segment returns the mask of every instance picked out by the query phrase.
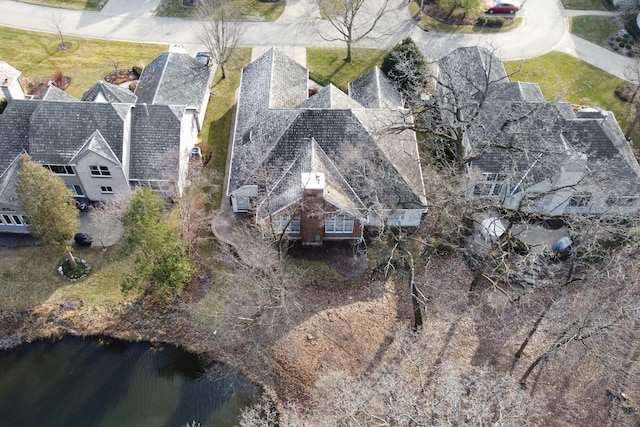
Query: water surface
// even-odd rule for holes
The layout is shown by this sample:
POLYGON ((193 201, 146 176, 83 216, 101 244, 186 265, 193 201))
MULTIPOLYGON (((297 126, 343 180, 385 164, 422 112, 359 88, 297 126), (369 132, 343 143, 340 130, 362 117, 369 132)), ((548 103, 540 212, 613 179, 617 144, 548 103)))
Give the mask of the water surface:
POLYGON ((195 421, 202 426, 236 426, 241 409, 259 398, 259 389, 244 377, 225 369, 220 365, 206 366, 198 356, 180 350, 172 346, 67 337, 59 341, 43 341, 23 345, 9 351, 0 352, 0 425, 57 427, 82 426, 103 427, 182 426, 195 421))

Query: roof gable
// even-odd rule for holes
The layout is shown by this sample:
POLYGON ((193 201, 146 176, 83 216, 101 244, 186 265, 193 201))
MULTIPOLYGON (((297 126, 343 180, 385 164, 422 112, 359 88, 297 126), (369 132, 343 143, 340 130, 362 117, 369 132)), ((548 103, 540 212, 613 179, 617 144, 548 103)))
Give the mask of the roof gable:
POLYGON ((393 84, 383 72, 377 67, 375 67, 349 84, 349 96, 367 108, 390 108, 388 109, 402 108, 403 103, 401 94, 396 90, 393 84))
POLYGON ((93 133, 98 130, 116 155, 121 160, 124 131, 124 121, 111 104, 71 102, 53 102, 47 101, 39 103, 39 105, 31 115, 29 123, 29 147, 28 152, 35 161, 45 164, 68 164, 93 133))
MULTIPOLYGON (((279 205, 283 206, 300 196, 300 173, 323 172, 327 177, 327 200, 338 206, 345 206, 353 210, 374 205, 392 209, 400 206, 406 208, 424 208, 426 202, 415 138, 412 131, 382 134, 381 124, 390 125, 393 120, 404 120, 408 112, 390 108, 366 108, 331 84, 307 100, 307 70, 276 49, 271 49, 243 70, 236 117, 229 178, 227 185, 228 195, 245 185, 260 184, 268 180, 283 198, 279 205), (400 160, 402 164, 397 167, 392 163, 400 160), (313 146, 318 154, 310 155, 313 146), (400 149, 391 148, 395 143, 400 149)), ((375 69, 361 83, 373 81, 381 101, 395 98, 388 90, 398 94, 375 69)), ((366 85, 361 84, 359 88, 363 91, 366 85)))
POLYGON ((121 103, 135 103, 137 99, 136 95, 128 89, 105 81, 99 81, 83 94, 81 101, 94 102, 121 103))
POLYGON ((111 149, 99 130, 96 130, 88 139, 82 148, 78 152, 70 162, 75 163, 88 152, 92 152, 116 164, 122 164, 111 149))
POLYGON ((64 91, 60 89, 54 85, 49 85, 45 91, 40 95, 39 99, 50 101, 56 101, 77 102, 78 99, 70 95, 64 91))
POLYGON ((349 109, 362 108, 364 107, 332 84, 327 85, 329 86, 323 88, 316 94, 304 101, 298 108, 303 109, 310 109, 314 108, 319 109, 349 109))
POLYGON ((144 68, 135 91, 138 103, 166 105, 183 105, 191 108, 200 109, 204 95, 208 93, 209 89, 208 85, 211 77, 211 69, 195 60, 187 54, 174 52, 166 52, 160 55, 144 68))

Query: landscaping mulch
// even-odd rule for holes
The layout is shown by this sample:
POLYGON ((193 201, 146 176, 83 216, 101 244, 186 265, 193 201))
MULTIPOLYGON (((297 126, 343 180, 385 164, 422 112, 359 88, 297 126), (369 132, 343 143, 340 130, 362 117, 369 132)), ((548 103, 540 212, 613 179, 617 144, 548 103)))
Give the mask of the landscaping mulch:
POLYGON ((28 247, 41 246, 43 241, 30 235, 23 234, 7 233, 0 233, 0 247, 7 247, 11 248, 28 247))

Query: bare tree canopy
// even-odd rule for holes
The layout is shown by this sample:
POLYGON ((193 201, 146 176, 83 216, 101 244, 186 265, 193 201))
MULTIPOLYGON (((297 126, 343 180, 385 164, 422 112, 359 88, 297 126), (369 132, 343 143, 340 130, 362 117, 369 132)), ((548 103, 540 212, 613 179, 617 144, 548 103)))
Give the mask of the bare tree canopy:
POLYGON ((237 23, 231 22, 236 15, 231 2, 224 0, 206 0, 197 10, 196 17, 198 20, 195 26, 197 36, 199 40, 206 48, 211 53, 213 62, 219 66, 224 80, 226 76, 225 71, 225 66, 231 58, 234 50, 239 44, 241 37, 241 26, 237 23))
POLYGON ((374 31, 380 32, 379 23, 386 14, 392 11, 388 0, 316 0, 322 17, 330 23, 331 30, 327 31, 320 28, 319 23, 315 22, 316 31, 325 41, 341 41, 347 44, 347 53, 346 62, 352 62, 352 49, 355 44, 367 38, 374 38, 374 31))

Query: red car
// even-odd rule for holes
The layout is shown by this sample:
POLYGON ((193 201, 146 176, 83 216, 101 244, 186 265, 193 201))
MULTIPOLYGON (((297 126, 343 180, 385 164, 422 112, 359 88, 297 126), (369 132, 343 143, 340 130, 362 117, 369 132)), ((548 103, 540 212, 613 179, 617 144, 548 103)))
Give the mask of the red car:
POLYGON ((486 3, 487 12, 491 14, 496 13, 508 13, 513 14, 520 10, 520 4, 516 2, 512 1, 498 0, 491 0, 486 3))

